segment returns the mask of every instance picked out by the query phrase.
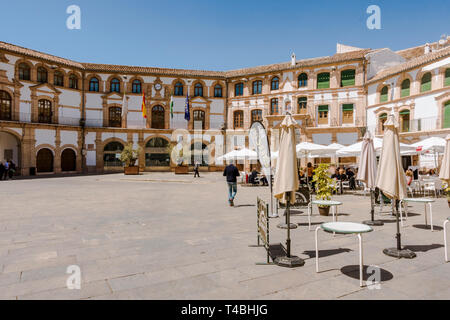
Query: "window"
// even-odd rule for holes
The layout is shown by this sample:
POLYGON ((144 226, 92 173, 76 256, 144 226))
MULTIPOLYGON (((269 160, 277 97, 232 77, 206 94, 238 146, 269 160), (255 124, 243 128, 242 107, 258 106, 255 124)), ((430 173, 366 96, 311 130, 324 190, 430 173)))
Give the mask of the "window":
POLYGON ((450 128, 450 100, 444 104, 443 117, 443 128, 450 128))
POLYGON ((239 83, 235 85, 235 96, 241 96, 243 95, 244 87, 243 83, 239 83))
POLYGON ((161 106, 154 106, 152 109, 151 115, 152 119, 151 127, 157 129, 164 129, 165 127, 165 111, 163 107, 161 106))
POLYGON ((78 80, 77 76, 76 76, 72 74, 72 75, 69 76, 69 88, 74 89, 78 89, 78 80))
POLYGON ((234 114, 234 127, 235 129, 239 128, 243 128, 244 118, 243 120, 244 115, 243 111, 239 110, 241 111, 235 111, 234 114))
POLYGON ((174 90, 174 95, 177 96, 182 96, 184 95, 183 90, 183 84, 181 82, 177 82, 175 85, 174 90))
POLYGON ((20 63, 19 66, 19 80, 30 80, 30 67, 25 63, 20 63))
POLYGON ((93 77, 93 79, 92 77, 89 83, 89 91, 94 92, 99 92, 99 80, 97 78, 93 77))
POLYGON ((214 97, 222 97, 222 86, 218 84, 216 86, 215 84, 214 91, 214 97))
POLYGON ((170 166, 169 142, 161 137, 150 138, 146 145, 145 161, 145 165, 149 167, 162 167, 162 166, 166 167, 170 166))
POLYGON ((298 113, 301 114, 307 114, 307 97, 301 97, 297 99, 298 103, 298 113))
POLYGON ((274 98, 272 99, 271 100, 271 115, 277 115, 279 114, 278 99, 279 98, 274 98))
POLYGON ((271 90, 278 90, 279 88, 279 78, 277 77, 273 77, 271 81, 271 90))
POLYGON ((46 69, 42 67, 39 67, 37 70, 37 82, 42 83, 47 83, 48 81, 48 74, 46 69))
POLYGON ((205 129, 205 112, 201 110, 194 110, 193 113, 194 129, 205 129), (199 124, 200 121, 201 127, 202 128, 198 128, 199 124))
POLYGON ((9 93, 5 91, 0 91, 0 120, 10 120, 12 119, 11 114, 11 101, 12 103, 11 97, 9 93))
POLYGON ((320 105, 322 106, 318 106, 318 124, 320 125, 324 125, 328 124, 328 105, 320 105))
POLYGON ((298 86, 299 88, 303 87, 307 87, 308 77, 306 73, 303 73, 298 76, 298 86))
POLYGON ((379 132, 382 133, 384 132, 384 123, 385 123, 387 119, 387 115, 388 114, 384 113, 379 116, 379 132))
POLYGON ((352 86, 356 85, 355 84, 355 70, 353 69, 351 70, 343 70, 341 73, 341 87, 352 86))
POLYGON ((43 99, 38 101, 38 122, 41 123, 51 123, 52 121, 52 115, 53 115, 51 102, 48 100, 43 99))
POLYGON ((410 81, 411 80, 407 79, 403 81, 401 85, 401 97, 405 97, 410 95, 410 81))
POLYGON ((119 80, 116 78, 115 78, 111 80, 110 87, 110 92, 118 92, 119 94, 120 90, 120 80, 119 80))
POLYGON ((193 165, 198 162, 200 166, 208 166, 208 147, 204 144, 200 142, 196 142, 191 145, 191 164, 193 165))
POLYGON ((121 107, 110 107, 109 110, 109 127, 118 127, 120 128, 122 124, 122 111, 121 107))
POLYGON ((57 86, 62 86, 60 87, 64 86, 64 77, 62 73, 58 71, 57 70, 54 74, 54 85, 57 86))
POLYGON ((123 151, 124 147, 121 143, 117 142, 109 142, 104 148, 104 166, 107 167, 122 167, 123 165, 120 159, 121 152, 123 151))
POLYGON ((203 87, 200 83, 196 83, 198 84, 195 84, 194 89, 194 95, 195 97, 199 96, 203 96, 203 87))
POLYGON ((317 88, 319 89, 323 89, 330 88, 330 73, 319 73, 317 77, 317 88))
POLYGON ((134 93, 138 94, 142 93, 142 86, 141 81, 136 79, 132 83, 132 93, 134 93))
POLYGON ((444 86, 450 86, 450 68, 446 69, 445 73, 444 86))
POLYGON ((354 120, 353 113, 354 115, 353 108, 354 110, 354 105, 352 104, 343 104, 342 109, 342 123, 345 124, 353 124, 354 120))
POLYGON ((432 77, 431 73, 428 73, 424 74, 421 80, 421 87, 420 92, 424 92, 429 91, 432 89, 432 77))
POLYGON ((263 121, 262 114, 262 110, 258 109, 251 111, 251 123, 253 124, 255 122, 261 122, 263 121))
POLYGON ((388 100, 388 87, 386 86, 384 86, 381 91, 380 94, 380 103, 387 102, 388 100))
POLYGON ((261 94, 262 92, 262 81, 260 80, 258 80, 253 82, 253 89, 252 93, 255 95, 256 94, 261 94))
POLYGON ((410 111, 408 110, 403 110, 399 112, 400 120, 400 124, 401 132, 409 132, 410 115, 410 111))

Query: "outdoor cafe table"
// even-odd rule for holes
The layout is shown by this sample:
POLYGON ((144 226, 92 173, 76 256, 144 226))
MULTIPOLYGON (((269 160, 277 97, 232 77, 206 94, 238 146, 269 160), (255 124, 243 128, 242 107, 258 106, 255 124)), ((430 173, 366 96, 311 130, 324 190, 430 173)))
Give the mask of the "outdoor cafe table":
POLYGON ((327 222, 329 223, 324 223, 317 227, 315 231, 316 260, 316 272, 319 273, 319 265, 318 242, 318 231, 321 229, 325 231, 340 234, 357 234, 359 241, 359 250, 360 282, 360 286, 363 287, 363 257, 362 234, 367 233, 374 230, 369 226, 364 224, 349 222, 327 222))
POLYGON ((308 216, 309 230, 311 230, 311 223, 312 207, 313 205, 324 206, 330 206, 332 210, 331 209, 333 216, 333 221, 336 222, 337 220, 337 206, 342 205, 343 203, 339 201, 329 200, 315 200, 311 201, 308 207, 308 216))
POLYGON ((408 215, 407 204, 408 203, 422 203, 424 204, 425 212, 425 222, 426 226, 428 226, 427 219, 427 205, 429 208, 430 215, 431 231, 433 231, 433 220, 432 207, 432 203, 436 201, 435 200, 428 198, 406 198, 400 201, 399 209, 400 208, 401 223, 403 227, 402 203, 405 203, 405 221, 408 215))

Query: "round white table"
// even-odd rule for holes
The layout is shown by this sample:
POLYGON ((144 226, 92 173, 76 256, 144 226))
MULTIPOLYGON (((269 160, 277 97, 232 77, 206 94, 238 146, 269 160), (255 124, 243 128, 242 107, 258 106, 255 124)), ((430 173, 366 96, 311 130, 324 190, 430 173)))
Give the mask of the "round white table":
POLYGON ((372 232, 373 230, 370 226, 363 224, 359 223, 347 222, 330 222, 328 223, 324 223, 320 226, 316 228, 315 233, 316 259, 316 272, 319 272, 319 264, 318 241, 318 231, 321 229, 325 231, 341 234, 357 234, 359 242, 359 254, 360 276, 360 286, 363 287, 363 257, 362 234, 365 233, 372 232))
POLYGON ((343 203, 339 201, 329 200, 314 200, 309 203, 308 208, 308 216, 309 230, 311 230, 311 225, 312 207, 313 205, 322 206, 327 206, 331 207, 331 209, 333 216, 333 221, 336 222, 337 220, 337 206, 342 205, 343 203))
POLYGON ((445 254, 445 262, 449 262, 448 256, 447 239, 447 233, 446 227, 448 222, 449 224, 450 218, 449 216, 446 221, 445 221, 443 226, 444 230, 444 238, 445 254))
POLYGON ((430 217, 431 231, 435 231, 433 230, 433 226, 432 204, 436 201, 434 199, 426 198, 407 198, 400 200, 400 206, 399 204, 400 212, 400 217, 402 227, 403 225, 402 202, 403 203, 405 203, 405 220, 407 219, 408 213, 407 207, 407 203, 420 203, 424 204, 425 212, 425 225, 428 226, 427 217, 427 206, 429 207, 430 217))

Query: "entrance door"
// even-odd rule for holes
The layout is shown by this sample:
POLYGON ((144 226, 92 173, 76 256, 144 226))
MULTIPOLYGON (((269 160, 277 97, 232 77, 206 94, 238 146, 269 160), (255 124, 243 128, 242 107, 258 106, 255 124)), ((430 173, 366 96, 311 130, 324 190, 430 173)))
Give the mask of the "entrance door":
POLYGON ((76 171, 76 156, 75 152, 71 149, 66 149, 62 152, 61 157, 61 169, 63 172, 72 171, 76 171))
POLYGON ((51 150, 45 148, 38 151, 36 162, 37 171, 38 173, 47 172, 53 172, 53 154, 51 150))

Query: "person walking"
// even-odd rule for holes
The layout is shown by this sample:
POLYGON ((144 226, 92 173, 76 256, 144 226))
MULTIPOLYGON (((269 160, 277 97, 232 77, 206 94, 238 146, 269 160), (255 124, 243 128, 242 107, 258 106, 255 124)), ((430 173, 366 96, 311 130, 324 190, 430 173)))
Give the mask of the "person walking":
POLYGON ((8 179, 9 169, 9 161, 6 161, 4 167, 5 167, 3 176, 5 181, 6 180, 8 179))
POLYGON ((10 179, 12 180, 16 170, 16 167, 13 161, 11 159, 9 162, 9 170, 8 174, 9 178, 10 179))
POLYGON ((237 191, 237 181, 236 177, 240 176, 240 174, 238 169, 232 162, 227 166, 225 168, 223 174, 226 178, 227 183, 228 187, 228 191, 229 195, 228 200, 230 206, 234 206, 234 199, 236 195, 237 191))
POLYGON ((195 161, 194 172, 194 178, 196 177, 200 177, 199 172, 199 165, 198 160, 196 163, 195 161))

